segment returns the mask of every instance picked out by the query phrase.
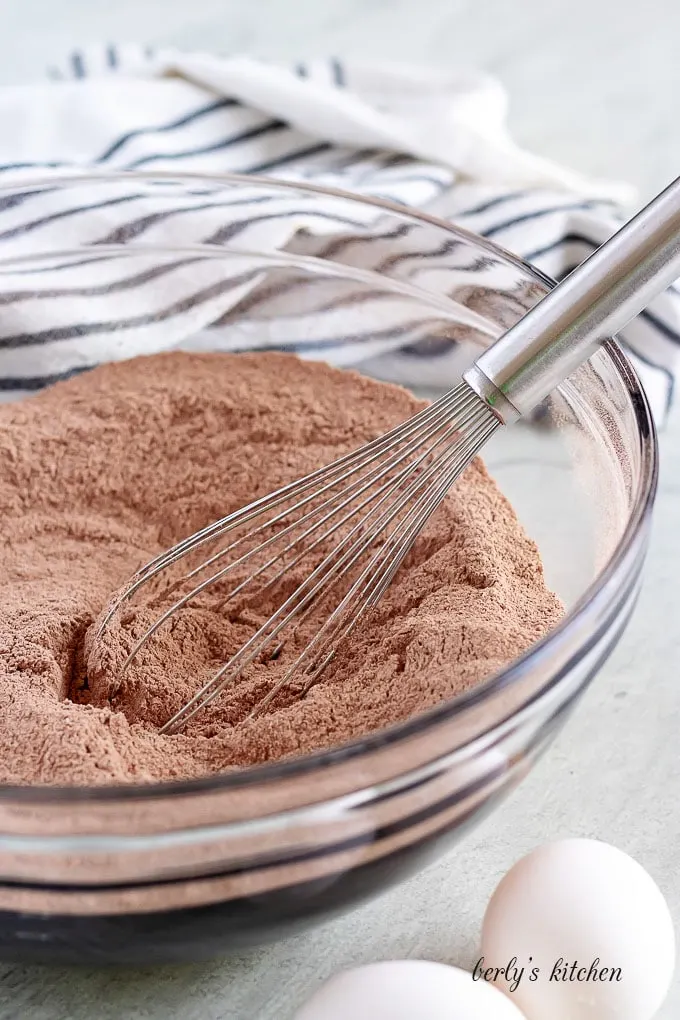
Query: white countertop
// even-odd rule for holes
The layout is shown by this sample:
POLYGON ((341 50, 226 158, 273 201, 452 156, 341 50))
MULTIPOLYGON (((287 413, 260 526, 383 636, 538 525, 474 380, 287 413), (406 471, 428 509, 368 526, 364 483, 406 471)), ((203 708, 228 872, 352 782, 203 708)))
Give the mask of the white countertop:
MULTIPOLYGON (((467 965, 473 960, 483 907, 499 876, 525 851, 549 839, 582 834, 607 840, 641 860, 662 886, 680 931, 680 742, 680 629, 680 526, 680 410, 662 437, 662 474, 645 586, 636 613, 621 643, 552 749, 514 796, 448 856, 411 881, 343 919, 274 946, 200 966, 112 972, 0 967, 0 1020, 286 1020, 317 983, 340 967, 383 958, 417 957, 467 965)), ((680 172, 680 62, 677 58, 680 7, 676 0, 521 0, 321 0, 189 0, 117 0, 115 6, 81 0, 4 0, 0 52, 0 84, 34 80, 52 60, 75 44, 94 40, 139 41, 288 58, 334 53, 484 67, 502 77, 512 95, 511 123, 519 141, 584 171, 633 180, 647 196, 680 172)), ((680 973, 660 1018, 670 1020, 680 1013, 680 973)))

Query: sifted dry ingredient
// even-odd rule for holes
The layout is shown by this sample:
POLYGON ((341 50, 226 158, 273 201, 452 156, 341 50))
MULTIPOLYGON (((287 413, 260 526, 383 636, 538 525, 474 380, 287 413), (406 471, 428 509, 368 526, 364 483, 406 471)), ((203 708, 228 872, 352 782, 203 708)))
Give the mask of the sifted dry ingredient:
POLYGON ((193 531, 375 437, 424 406, 404 390, 283 354, 221 355, 171 353, 105 366, 53 387, 24 402, 0 407, 0 578, 0 782, 8 783, 98 784, 188 777, 244 766, 332 746, 405 719, 480 682, 540 638, 561 617, 562 605, 545 586, 539 554, 479 459, 470 466, 422 534, 374 615, 359 626, 332 666, 302 700, 289 691, 259 718, 247 719, 250 707, 269 689, 281 663, 259 663, 179 734, 161 736, 157 730, 268 614, 268 607, 234 615, 203 607, 185 610, 117 684, 116 671, 146 619, 142 611, 112 629, 102 647, 93 642, 93 624, 114 592, 138 566, 193 531))

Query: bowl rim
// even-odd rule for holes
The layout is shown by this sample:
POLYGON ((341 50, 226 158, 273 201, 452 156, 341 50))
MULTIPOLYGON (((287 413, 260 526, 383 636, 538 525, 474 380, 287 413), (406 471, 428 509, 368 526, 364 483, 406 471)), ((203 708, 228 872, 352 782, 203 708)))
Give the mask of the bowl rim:
MULTIPOLYGON (((612 600, 609 590, 619 591, 615 580, 636 550, 642 533, 651 518, 658 478, 658 445, 655 425, 646 394, 630 362, 613 337, 600 348, 612 364, 631 402, 641 452, 641 476, 624 531, 604 567, 554 628, 503 669, 490 675, 482 683, 409 719, 334 747, 282 760, 245 767, 237 772, 213 773, 187 779, 85 786, 0 784, 0 801, 55 804, 89 801, 98 803, 216 793, 298 777, 324 767, 339 765, 421 734, 442 722, 449 721, 523 678, 527 664, 549 656, 564 644, 594 606, 605 608, 612 600)), ((89 171, 17 178, 0 184, 0 193, 26 187, 61 186, 128 180, 206 181, 214 184, 245 185, 319 194, 382 209, 398 217, 427 224, 475 245, 519 269, 550 290, 557 282, 502 246, 438 216, 386 200, 296 180, 282 180, 257 175, 156 171, 89 171)), ((487 729, 459 746, 461 751, 544 697, 561 680, 560 672, 525 699, 504 718, 494 720, 487 729)), ((0 262, 2 266, 66 253, 56 249, 49 252, 11 257, 0 262)), ((106 248, 129 252, 131 247, 120 243, 106 248)), ((134 252, 149 251, 146 246, 134 244, 134 252)))

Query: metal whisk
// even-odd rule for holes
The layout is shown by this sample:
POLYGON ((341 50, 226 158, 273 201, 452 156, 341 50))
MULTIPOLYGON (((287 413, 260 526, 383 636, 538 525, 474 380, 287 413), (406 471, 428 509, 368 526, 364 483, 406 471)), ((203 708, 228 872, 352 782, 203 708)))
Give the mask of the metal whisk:
POLYGON ((605 340, 621 329, 680 274, 680 182, 679 178, 480 356, 455 388, 407 421, 359 449, 195 533, 142 568, 115 597, 98 627, 98 639, 141 588, 151 584, 151 590, 189 556, 190 568, 170 583, 163 597, 181 589, 138 640, 120 670, 119 680, 157 630, 205 593, 216 593, 220 608, 241 599, 274 606, 271 614, 252 636, 160 730, 171 733, 208 705, 252 663, 278 659, 285 645, 293 646, 292 660, 251 713, 261 713, 283 689, 293 686, 300 697, 314 684, 363 615, 380 600, 424 526, 459 476, 497 429, 530 412, 605 340), (191 566, 193 555, 210 542, 220 547, 196 566, 191 566))

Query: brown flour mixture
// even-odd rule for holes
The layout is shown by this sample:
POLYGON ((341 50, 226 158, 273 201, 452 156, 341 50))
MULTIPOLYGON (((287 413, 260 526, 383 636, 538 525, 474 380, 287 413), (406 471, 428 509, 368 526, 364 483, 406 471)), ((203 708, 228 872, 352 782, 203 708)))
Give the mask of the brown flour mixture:
POLYGON ((185 610, 117 687, 110 666, 123 659, 145 619, 143 614, 108 634, 106 648, 92 648, 92 624, 123 580, 151 557, 202 526, 368 440, 414 413, 422 405, 404 390, 284 355, 192 355, 175 353, 109 365, 53 387, 25 402, 0 407, 0 577, 0 782, 86 784, 188 777, 317 750, 403 720, 476 684, 525 649, 555 624, 563 608, 546 588, 538 553, 479 460, 470 467, 423 533, 372 619, 361 625, 321 681, 301 700, 288 693, 266 715, 246 721, 249 708, 269 690, 281 663, 260 663, 179 734, 161 737, 156 730, 245 639, 267 612, 226 614, 203 608, 185 610))

